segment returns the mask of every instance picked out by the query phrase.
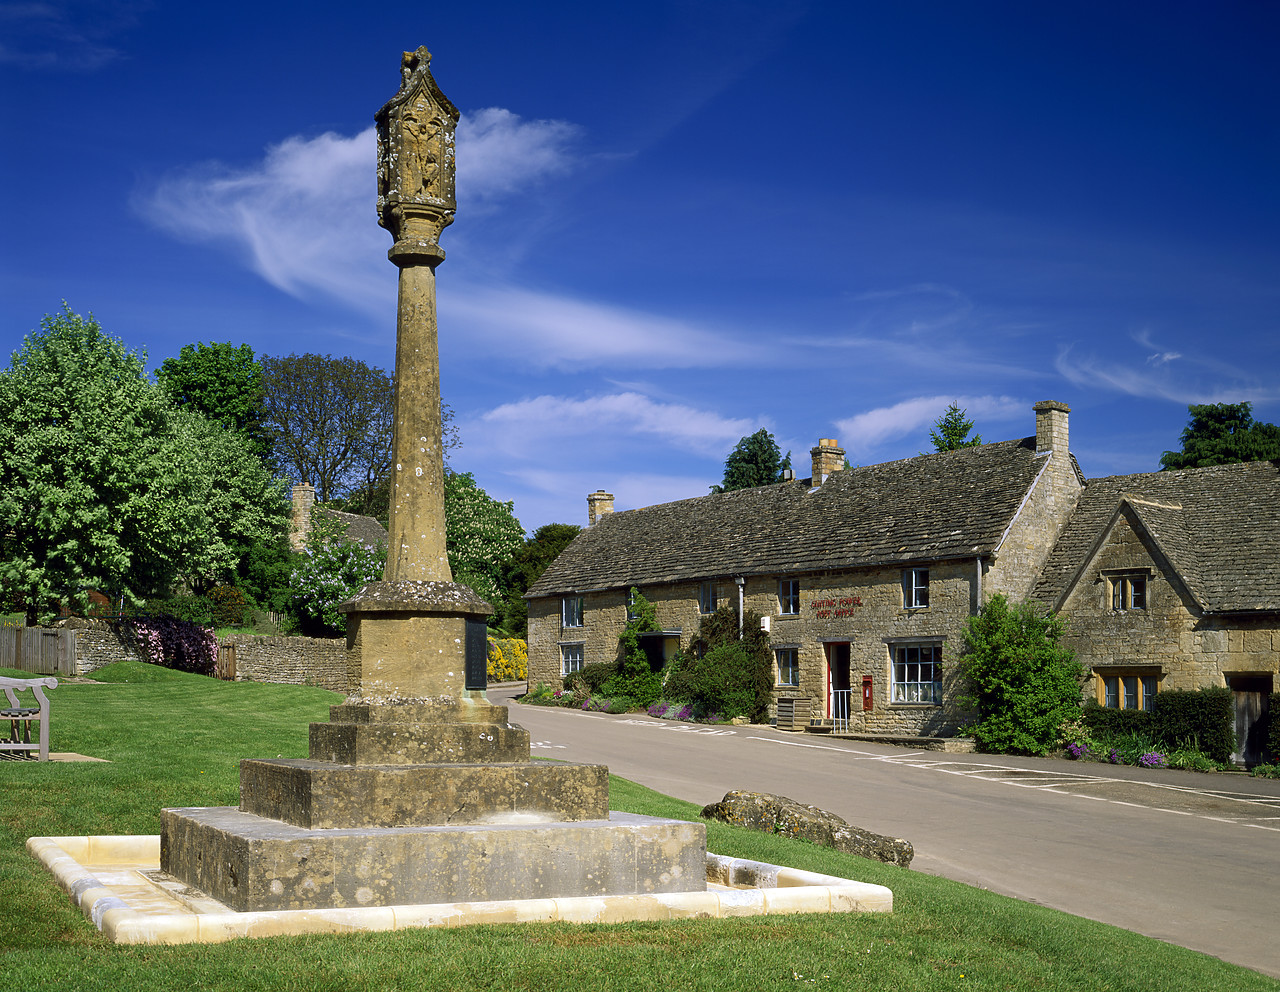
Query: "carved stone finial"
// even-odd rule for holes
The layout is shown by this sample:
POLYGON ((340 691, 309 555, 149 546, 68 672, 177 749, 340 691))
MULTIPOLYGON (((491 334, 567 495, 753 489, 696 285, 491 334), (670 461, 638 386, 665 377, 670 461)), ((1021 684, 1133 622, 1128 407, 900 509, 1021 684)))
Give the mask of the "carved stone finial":
POLYGON ((402 83, 398 92, 375 116, 378 140, 378 222, 397 239, 389 255, 396 264, 436 264, 445 256, 437 243, 442 230, 452 222, 456 213, 454 135, 460 112, 441 92, 430 72, 431 55, 425 46, 403 54, 401 66, 402 83))

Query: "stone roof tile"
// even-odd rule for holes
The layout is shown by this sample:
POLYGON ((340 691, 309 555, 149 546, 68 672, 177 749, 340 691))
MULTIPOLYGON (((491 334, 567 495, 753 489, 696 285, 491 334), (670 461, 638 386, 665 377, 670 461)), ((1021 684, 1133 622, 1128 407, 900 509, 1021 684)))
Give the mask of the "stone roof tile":
POLYGON ((835 472, 816 490, 805 480, 705 496, 608 515, 579 534, 526 594, 532 597, 742 575, 789 574, 891 563, 951 559, 991 553, 997 546, 1046 460, 1035 452, 1035 438, 1025 438, 835 472))
POLYGON ((1124 499, 1204 609, 1219 612, 1280 610, 1280 462, 1258 461, 1191 469, 1111 477, 1089 480, 1071 519, 1050 556, 1032 597, 1056 609, 1079 570, 1085 567, 1103 530, 1124 499))

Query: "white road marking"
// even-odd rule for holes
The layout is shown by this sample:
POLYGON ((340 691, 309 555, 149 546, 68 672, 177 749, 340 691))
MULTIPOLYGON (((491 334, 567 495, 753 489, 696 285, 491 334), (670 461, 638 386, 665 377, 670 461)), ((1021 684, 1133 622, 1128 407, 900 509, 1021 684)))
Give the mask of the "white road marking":
POLYGON ((1242 794, 1161 783, 1138 781, 1030 768, 917 757, 922 752, 912 752, 900 755, 879 755, 849 748, 753 736, 745 739, 786 746, 833 751, 849 755, 858 760, 873 760, 1001 784, 1033 789, 1072 798, 1093 800, 1126 807, 1185 815, 1218 822, 1280 832, 1280 824, 1274 826, 1250 821, 1242 810, 1242 818, 1225 817, 1067 791, 1071 788, 1090 785, 1124 783, 1209 798, 1274 809, 1280 801, 1273 797, 1255 797, 1242 794))

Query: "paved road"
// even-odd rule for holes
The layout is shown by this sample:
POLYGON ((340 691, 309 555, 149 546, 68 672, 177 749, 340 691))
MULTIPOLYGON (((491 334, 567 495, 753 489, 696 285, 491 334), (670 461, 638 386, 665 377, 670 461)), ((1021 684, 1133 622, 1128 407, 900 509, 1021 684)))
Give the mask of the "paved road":
MULTIPOLYGON (((984 755, 952 755, 782 732, 761 726, 713 727, 512 704, 511 720, 531 731, 534 756, 606 763, 614 773, 676 797, 706 805, 733 788, 770 792, 829 809, 863 828, 911 840, 916 852, 913 868, 1137 931, 1280 977, 1280 943, 1272 936, 1280 911, 1280 782, 1229 775, 1212 775, 984 755)), ((506 705, 519 689, 495 686, 488 694, 493 702, 506 705)))

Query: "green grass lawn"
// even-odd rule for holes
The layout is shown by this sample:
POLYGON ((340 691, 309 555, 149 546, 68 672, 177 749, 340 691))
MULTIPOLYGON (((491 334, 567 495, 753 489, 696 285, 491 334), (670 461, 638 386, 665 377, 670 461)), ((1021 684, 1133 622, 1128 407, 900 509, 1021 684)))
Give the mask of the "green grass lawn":
MULTIPOLYGON (((96 685, 62 685, 53 693, 52 747, 109 759, 109 764, 0 763, 0 977, 14 990, 342 990, 348 992, 438 989, 481 990, 741 989, 994 990, 1278 990, 1280 983, 1212 958, 1106 926, 955 883, 797 842, 708 823, 709 848, 717 852, 889 885, 895 893, 894 914, 808 916, 607 925, 536 924, 335 936, 306 936, 171 947, 117 947, 105 941, 22 845, 29 835, 158 833, 160 807, 238 804, 238 762, 241 757, 305 757, 308 722, 324 720, 336 694, 308 687, 222 682, 127 662, 100 671, 96 685)), ((699 808, 614 777, 610 782, 613 809, 695 820, 699 808)))

